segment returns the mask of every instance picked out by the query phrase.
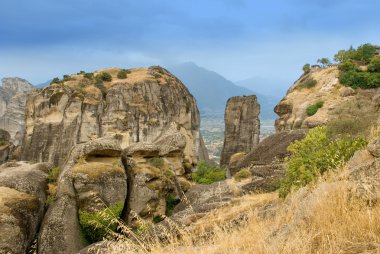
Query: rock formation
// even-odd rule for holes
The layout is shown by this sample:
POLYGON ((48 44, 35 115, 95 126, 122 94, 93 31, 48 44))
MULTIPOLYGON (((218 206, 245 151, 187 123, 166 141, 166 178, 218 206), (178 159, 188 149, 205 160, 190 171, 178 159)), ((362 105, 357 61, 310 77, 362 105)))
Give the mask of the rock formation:
POLYGON ((260 123, 259 118, 260 108, 256 96, 241 96, 231 97, 227 102, 225 113, 225 127, 224 144, 221 156, 221 165, 228 165, 232 155, 239 152, 249 152, 259 143, 260 123))
POLYGON ((135 226, 139 219, 151 221, 157 216, 165 216, 166 212, 166 198, 169 193, 173 193, 175 196, 179 196, 192 185, 185 176, 191 174, 191 168, 186 168, 184 161, 184 149, 186 146, 186 139, 184 135, 179 132, 179 128, 176 123, 172 123, 169 129, 153 143, 138 143, 131 146, 124 150, 123 155, 123 163, 127 173, 128 180, 127 209, 123 216, 125 221, 128 221, 129 225, 135 226))
POLYGON ((291 131, 284 131, 268 137, 263 140, 250 152, 233 165, 229 167, 231 174, 235 174, 240 170, 244 168, 248 168, 252 175, 252 181, 242 186, 243 191, 254 192, 270 192, 275 190, 279 187, 280 179, 284 174, 284 159, 291 154, 287 149, 287 148, 291 143, 304 137, 307 131, 303 130, 295 130, 291 131))
POLYGON ((275 108, 275 111, 279 116, 275 123, 276 131, 290 130, 304 128, 310 128, 327 123, 332 120, 350 118, 359 118, 363 120, 369 119, 375 119, 378 114, 380 106, 380 89, 358 89, 354 90, 340 84, 338 79, 339 71, 337 67, 314 69, 309 73, 302 75, 293 85, 288 91, 286 95, 275 108), (323 102, 323 106, 317 110, 316 114, 309 116, 306 108, 318 102, 323 102), (316 84, 307 86, 307 84, 313 84, 313 79, 316 84))
POLYGON ((109 73, 112 77, 112 81, 102 81, 83 74, 73 75, 58 83, 54 83, 43 90, 33 92, 28 99, 26 109, 26 130, 23 141, 22 158, 25 160, 48 161, 61 166, 73 146, 98 138, 118 135, 121 140, 121 148, 125 148, 134 143, 143 142, 152 142, 163 132, 172 121, 179 124, 180 132, 186 137, 185 161, 191 165, 196 164, 201 142, 199 130, 200 119, 199 114, 194 98, 180 81, 163 68, 159 67, 151 67, 149 68, 131 69, 124 80, 117 77, 121 69, 109 69, 98 71, 93 74, 109 73))
POLYGON ((78 214, 79 210, 91 212, 95 212, 120 202, 124 203, 126 198, 127 188, 126 175, 124 169, 121 165, 120 154, 121 154, 120 141, 116 138, 111 139, 100 139, 77 145, 72 150, 66 163, 63 167, 58 180, 58 188, 56 194, 55 201, 50 205, 42 224, 38 244, 39 253, 45 254, 52 253, 75 253, 84 246, 80 239, 80 227, 78 219, 78 214))
POLYGON ((9 132, 11 137, 11 142, 15 145, 19 145, 22 140, 24 130, 25 116, 25 107, 26 99, 28 92, 32 90, 33 88, 31 84, 25 80, 20 78, 2 78, 2 85, 0 88, 0 128, 5 130, 9 132))
POLYGON ((0 167, 0 253, 26 253, 27 249, 35 238, 40 224, 44 216, 47 184, 47 174, 52 167, 49 163, 31 164, 24 162, 8 162, 0 167))

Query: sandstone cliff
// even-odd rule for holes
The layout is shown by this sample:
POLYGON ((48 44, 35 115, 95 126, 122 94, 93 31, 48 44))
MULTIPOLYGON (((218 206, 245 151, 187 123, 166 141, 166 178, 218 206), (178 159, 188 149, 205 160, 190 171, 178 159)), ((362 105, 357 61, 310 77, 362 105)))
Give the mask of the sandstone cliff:
POLYGON ((25 114, 24 112, 27 94, 27 93, 33 89, 32 85, 27 81, 23 79, 19 78, 2 78, 2 85, 0 88, 0 128, 5 130, 9 132, 11 136, 11 142, 16 145, 20 145, 23 135, 25 118, 25 114))
POLYGON ((225 113, 225 131, 224 144, 221 156, 221 165, 228 165, 232 155, 239 152, 249 152, 259 143, 260 123, 259 118, 260 108, 256 96, 241 96, 231 97, 227 102, 225 113))
POLYGON ((366 90, 360 89, 353 90, 352 88, 346 87, 340 84, 338 79, 339 71, 336 66, 325 68, 315 68, 309 73, 300 77, 287 92, 287 94, 275 108, 275 111, 279 116, 275 124, 277 131, 305 128, 310 128, 327 123, 332 120, 341 119, 351 119, 360 118, 360 121, 375 119, 380 105, 380 88, 366 90), (311 105, 315 105, 318 103, 323 106, 319 108, 315 114, 307 114, 307 110, 311 105))
POLYGON ((57 165, 62 165, 71 148, 75 145, 99 138, 117 135, 121 140, 121 148, 125 148, 136 142, 153 142, 172 121, 179 124, 180 132, 186 137, 185 161, 192 165, 196 164, 200 143, 200 134, 199 129, 200 119, 195 100, 184 85, 167 71, 160 67, 151 67, 127 70, 127 78, 117 78, 120 69, 107 69, 98 71, 93 74, 109 73, 113 80, 103 81, 82 74, 67 76, 62 82, 54 83, 41 91, 35 91, 29 96, 26 107, 26 130, 23 141, 22 158, 26 160, 45 161, 52 162, 57 165))

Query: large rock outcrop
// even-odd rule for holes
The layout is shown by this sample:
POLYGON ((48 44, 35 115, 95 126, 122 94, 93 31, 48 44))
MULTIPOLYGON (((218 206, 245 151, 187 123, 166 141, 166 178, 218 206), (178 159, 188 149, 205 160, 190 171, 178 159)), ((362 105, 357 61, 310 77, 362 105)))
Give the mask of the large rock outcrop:
POLYGON ((259 143, 260 125, 259 117, 260 109, 256 95, 251 96, 241 96, 231 97, 227 102, 225 113, 225 127, 224 144, 221 156, 220 165, 228 165, 232 155, 239 152, 249 152, 259 143))
POLYGON ((84 246, 80 239, 80 227, 78 219, 78 211, 82 210, 93 213, 118 203, 124 204, 126 198, 127 188, 126 175, 124 169, 121 165, 120 153, 121 155, 120 141, 116 138, 109 139, 99 139, 82 144, 76 145, 72 150, 66 163, 63 167, 58 180, 58 187, 56 192, 55 201, 50 205, 42 224, 38 245, 39 253, 45 254, 52 253, 75 253, 84 246))
POLYGON ((290 130, 294 129, 309 128, 324 124, 332 120, 356 119, 361 122, 376 119, 380 105, 380 89, 354 89, 341 85, 338 78, 339 72, 338 67, 330 67, 328 68, 314 68, 310 73, 302 75, 292 86, 288 91, 286 95, 275 108, 275 111, 279 116, 275 123, 276 131, 290 130), (324 105, 313 115, 309 116, 307 112, 308 107, 321 101, 324 105))
POLYGON ((20 144, 22 140, 24 132, 25 116, 25 106, 27 94, 34 88, 28 81, 20 78, 2 78, 2 85, 0 88, 0 128, 5 130, 9 132, 11 136, 11 142, 16 145, 20 144))
POLYGON ((143 142, 152 142, 163 132, 172 121, 179 124, 180 132, 186 137, 185 161, 192 165, 196 165, 200 141, 199 127, 200 121, 199 114, 194 98, 180 81, 160 66, 147 68, 131 69, 124 79, 117 78, 120 69, 108 69, 97 71, 95 75, 106 72, 112 76, 112 81, 101 81, 82 74, 69 76, 63 81, 53 84, 41 91, 36 91, 29 96, 26 107, 26 130, 23 141, 22 158, 26 160, 45 161, 52 162, 57 165, 62 165, 71 148, 77 144, 83 143, 97 138, 118 135, 121 140, 121 147, 125 148, 134 143, 143 142))
POLYGON ((250 152, 244 156, 234 165, 229 167, 231 174, 235 174, 242 169, 249 169, 252 175, 252 180, 242 186, 243 191, 250 192, 270 192, 276 190, 279 186, 280 180, 283 176, 285 172, 284 163, 285 158, 291 154, 287 149, 292 142, 303 139, 307 131, 305 130, 294 130, 292 131, 285 131, 274 134, 264 139, 250 152))
POLYGON ((186 139, 184 135, 180 133, 179 127, 176 123, 172 123, 168 130, 163 133, 154 143, 148 143, 144 142, 135 144, 124 150, 123 155, 123 163, 127 173, 128 183, 127 206, 123 214, 124 219, 129 225, 134 226, 142 219, 151 222, 154 217, 160 217, 165 216, 167 208, 166 203, 167 194, 171 193, 176 196, 181 196, 183 192, 188 190, 191 185, 186 176, 191 174, 191 168, 186 167, 184 151, 186 144, 186 139))
POLYGON ((35 238, 44 215, 48 173, 52 166, 47 163, 32 164, 24 162, 8 162, 0 167, 0 253, 25 253, 35 238))

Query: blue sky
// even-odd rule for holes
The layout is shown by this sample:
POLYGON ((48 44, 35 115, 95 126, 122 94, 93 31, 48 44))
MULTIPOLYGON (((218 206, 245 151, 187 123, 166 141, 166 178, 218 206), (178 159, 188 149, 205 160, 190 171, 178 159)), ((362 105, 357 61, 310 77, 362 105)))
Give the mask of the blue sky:
POLYGON ((337 50, 369 42, 380 45, 380 0, 269 0, 265 1, 245 0, 99 0, 2 0, 0 12, 0 77, 15 76, 26 78, 34 84, 41 83, 53 77, 76 72, 81 70, 90 71, 106 67, 132 67, 156 65, 167 66, 183 62, 192 61, 203 67, 213 70, 234 81, 255 77, 263 79, 279 80, 279 86, 287 87, 299 76, 303 64, 307 62, 313 63, 320 57, 332 57, 337 50))

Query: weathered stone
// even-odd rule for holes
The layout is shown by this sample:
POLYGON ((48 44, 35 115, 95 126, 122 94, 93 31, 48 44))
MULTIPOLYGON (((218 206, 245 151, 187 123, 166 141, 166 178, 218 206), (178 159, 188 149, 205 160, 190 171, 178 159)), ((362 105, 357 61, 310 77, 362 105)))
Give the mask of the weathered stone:
POLYGON ((24 79, 16 78, 2 78, 2 85, 0 88, 0 128, 4 129, 10 133, 10 141, 16 145, 20 145, 24 133, 25 123, 25 106, 27 94, 33 89, 32 85, 24 79))
POLYGON ((75 253, 84 247, 80 239, 80 228, 78 218, 78 209, 85 210, 89 212, 95 212, 120 202, 124 203, 127 191, 126 176, 124 170, 120 165, 120 157, 121 151, 120 144, 120 140, 103 138, 77 145, 73 148, 60 174, 58 181, 58 187, 55 201, 50 205, 41 227, 40 236, 38 244, 39 253, 45 254, 50 253, 75 253))
POLYGON ((10 162, 0 166, 0 253, 26 253, 27 249, 35 238, 38 229, 44 215, 45 202, 46 198, 47 180, 47 173, 53 166, 47 163, 39 164, 31 164, 24 162, 10 162))
POLYGON ((380 140, 376 140, 374 141, 369 144, 367 148, 370 153, 375 157, 380 157, 380 140))
POLYGON ((240 195, 240 191, 235 189, 230 180, 217 182, 209 185, 196 185, 189 189, 185 194, 185 196, 178 205, 174 208, 174 215, 170 219, 175 222, 181 225, 190 225, 195 218, 199 219, 199 218, 204 216, 208 212, 226 205, 230 202, 232 198, 240 195))
POLYGON ((123 216, 130 226, 136 226, 140 219, 151 221, 156 216, 161 216, 165 215, 166 207, 166 196, 170 193, 176 193, 178 196, 184 189, 189 189, 189 183, 183 177, 186 173, 183 164, 185 155, 184 150, 186 146, 186 139, 184 135, 180 133, 179 126, 173 122, 169 129, 160 136, 157 140, 152 143, 139 143, 132 145, 123 151, 123 163, 127 173, 128 186, 127 202, 128 206, 123 216))
POLYGON ((118 79, 117 74, 121 69, 109 69, 97 71, 95 75, 102 72, 106 72, 112 75, 112 81, 96 84, 96 81, 85 78, 82 74, 71 76, 71 80, 58 84, 52 84, 43 90, 32 93, 28 98, 26 109, 26 131, 24 138, 22 153, 22 158, 27 160, 48 161, 61 166, 72 147, 80 143, 103 137, 111 137, 115 135, 120 139, 122 148, 126 148, 132 144, 140 142, 154 142, 168 126, 171 121, 179 124, 181 133, 186 137, 185 160, 192 165, 197 164, 198 150, 200 149, 199 114, 194 98, 180 81, 162 67, 131 69, 126 79, 118 79))
POLYGON ((260 125, 259 117, 260 107, 257 101, 257 97, 255 95, 251 96, 238 96, 230 98, 227 102, 225 113, 225 133, 223 150, 222 151, 220 165, 228 165, 232 155, 239 152, 249 152, 259 143, 260 125))
POLYGON ((341 85, 338 78, 340 72, 336 66, 331 67, 315 69, 311 72, 303 75, 296 81, 288 91, 286 95, 275 108, 275 112, 280 116, 275 122, 276 131, 292 130, 296 129, 311 128, 326 124, 331 121, 336 121, 340 119, 350 119, 354 118, 363 119, 368 123, 378 115, 379 105, 378 95, 380 91, 380 88, 368 89, 354 89, 341 85), (307 113, 307 108, 312 105, 323 101, 323 106, 318 109, 316 113, 310 116, 307 113), (316 81, 315 85, 311 87, 304 86, 304 82, 312 79, 316 81))
POLYGON ((352 96, 356 94, 356 91, 350 87, 343 87, 339 89, 340 95, 341 97, 345 97, 352 96))
POLYGON ((239 169, 256 165, 268 165, 274 163, 282 163, 285 158, 290 154, 287 148, 294 141, 302 139, 306 135, 307 130, 295 130, 293 131, 286 131, 274 134, 266 138, 259 143, 259 145, 250 152, 242 159, 237 163, 235 167, 230 168, 232 174, 235 174, 239 169))

